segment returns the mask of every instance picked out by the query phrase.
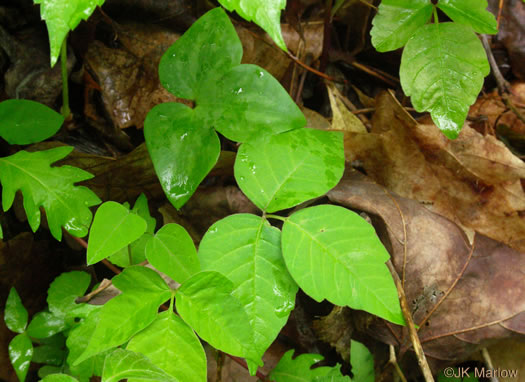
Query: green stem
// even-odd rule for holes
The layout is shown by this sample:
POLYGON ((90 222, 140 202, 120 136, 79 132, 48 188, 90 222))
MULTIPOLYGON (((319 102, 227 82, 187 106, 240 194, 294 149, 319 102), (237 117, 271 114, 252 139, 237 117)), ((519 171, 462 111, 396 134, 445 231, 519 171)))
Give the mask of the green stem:
POLYGON ((133 260, 132 256, 131 245, 129 245, 127 246, 128 254, 129 264, 130 266, 133 265, 133 260))
POLYGON ((171 296, 170 299, 169 312, 173 312, 173 308, 174 300, 176 292, 177 291, 172 290, 171 296))
POLYGON ((434 21, 435 24, 439 24, 438 16, 437 7, 436 5, 433 5, 433 9, 434 21))
POLYGON ((61 49, 61 56, 60 60, 61 62, 62 82, 62 86, 63 90, 62 94, 63 98, 63 104, 61 110, 62 115, 66 119, 70 116, 69 99, 68 82, 67 59, 67 35, 63 42, 61 49))
POLYGON ((288 218, 283 217, 278 215, 271 214, 267 214, 266 216, 265 214, 266 218, 271 218, 283 221, 284 222, 286 222, 288 218))

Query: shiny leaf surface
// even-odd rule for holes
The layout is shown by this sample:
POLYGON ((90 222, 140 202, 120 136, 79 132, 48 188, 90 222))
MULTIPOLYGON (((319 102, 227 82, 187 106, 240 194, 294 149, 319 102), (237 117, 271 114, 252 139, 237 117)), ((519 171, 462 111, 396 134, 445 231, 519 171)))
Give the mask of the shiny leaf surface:
POLYGON ((437 6, 443 11, 455 22, 472 27, 477 33, 484 34, 496 34, 498 31, 498 24, 494 15, 487 10, 487 0, 439 0, 437 6))
POLYGON ((30 153, 25 151, 21 151, 9 157, 0 158, 0 180, 3 186, 2 195, 2 204, 5 212, 9 209, 13 203, 16 191, 21 190, 24 197, 24 207, 30 226, 34 232, 40 226, 40 206, 45 209, 49 228, 52 234, 57 240, 61 240, 63 226, 72 236, 82 237, 86 235, 92 218, 90 207, 100 203, 100 199, 88 188, 81 186, 74 186, 75 183, 90 179, 92 175, 80 169, 71 166, 51 167, 52 163, 62 159, 72 151, 73 147, 59 147, 53 149, 30 153))
POLYGON ((10 330, 17 333, 21 333, 25 331, 27 325, 28 319, 28 313, 21 300, 19 295, 13 286, 10 290, 8 297, 6 301, 4 313, 4 319, 7 327, 10 330))
POLYGON ((40 142, 54 135, 60 128, 64 120, 61 115, 45 105, 35 101, 20 99, 10 99, 0 103, 0 136, 11 144, 23 145, 40 142))
POLYGON ((233 282, 233 294, 241 302, 248 316, 250 325, 254 333, 253 347, 260 359, 287 321, 290 313, 295 304, 295 298, 298 288, 286 269, 282 256, 280 244, 280 231, 270 225, 260 217, 248 214, 235 214, 227 217, 212 225, 201 241, 199 249, 199 257, 204 270, 219 272, 233 282))
POLYGON ((71 272, 63 273, 56 278, 50 285, 48 290, 47 301, 50 312, 58 316, 65 316, 66 313, 79 306, 75 302, 76 299, 84 294, 89 286, 91 280, 91 276, 88 273, 79 271, 73 271, 71 272))
POLYGON ((342 207, 330 205, 321 205, 304 209, 293 214, 283 225, 282 238, 283 255, 289 272, 304 292, 317 301, 325 299, 339 306, 348 306, 354 309, 363 310, 398 324, 404 324, 397 293, 392 277, 385 263, 389 258, 389 254, 379 240, 372 226, 357 214, 342 207))
POLYGON ((271 212, 281 210, 295 206, 305 201, 322 195, 337 185, 343 173, 345 164, 342 133, 302 128, 282 134, 275 135, 268 138, 246 143, 241 146, 238 152, 235 164, 235 177, 240 188, 251 201, 264 211, 271 212))
POLYGON ((46 311, 42 311, 34 315, 27 329, 28 335, 34 338, 41 339, 48 338, 64 330, 66 327, 63 317, 60 317, 46 311))
POLYGON ((13 338, 9 344, 8 349, 9 357, 12 365, 14 369, 19 381, 24 382, 29 368, 31 359, 33 354, 33 346, 31 341, 27 334, 23 333, 24 334, 19 334, 13 338))
POLYGON ((430 24, 423 26, 406 45, 402 57, 400 71, 400 79, 405 95, 410 96, 415 109, 420 112, 429 111, 434 122, 448 138, 453 139, 457 137, 465 121, 470 105, 474 103, 482 87, 484 78, 489 72, 490 68, 482 45, 475 33, 468 26, 447 22, 448 23, 430 24))

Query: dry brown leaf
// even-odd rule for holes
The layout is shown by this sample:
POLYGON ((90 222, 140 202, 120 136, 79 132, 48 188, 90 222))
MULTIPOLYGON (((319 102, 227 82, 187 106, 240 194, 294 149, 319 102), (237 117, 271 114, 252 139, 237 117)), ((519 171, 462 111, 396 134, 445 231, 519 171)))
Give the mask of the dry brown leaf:
POLYGON ((332 121, 332 129, 338 130, 346 132, 363 133, 367 132, 366 128, 359 118, 354 115, 345 105, 342 99, 344 97, 333 83, 326 83, 333 116, 332 121))

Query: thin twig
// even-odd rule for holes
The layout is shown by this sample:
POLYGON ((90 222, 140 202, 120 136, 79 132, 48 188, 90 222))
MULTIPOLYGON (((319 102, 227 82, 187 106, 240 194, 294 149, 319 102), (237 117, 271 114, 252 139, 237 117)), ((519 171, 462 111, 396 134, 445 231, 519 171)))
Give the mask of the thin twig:
MULTIPOLYGON (((485 347, 482 350, 482 355, 484 360, 486 364, 489 369, 493 370, 494 368, 490 355, 485 347)), ((491 376, 490 378, 491 382, 499 382, 499 379, 495 376, 491 376)))
POLYGON ((407 382, 407 380, 402 371, 397 361, 395 350, 393 345, 389 345, 390 355, 389 363, 392 364, 402 382, 407 382))

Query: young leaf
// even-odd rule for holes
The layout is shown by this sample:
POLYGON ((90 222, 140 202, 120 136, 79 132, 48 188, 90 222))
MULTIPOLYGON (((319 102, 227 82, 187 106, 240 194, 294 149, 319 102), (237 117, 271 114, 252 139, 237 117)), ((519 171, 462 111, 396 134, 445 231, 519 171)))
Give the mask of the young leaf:
POLYGON ((14 369, 19 381, 24 382, 29 368, 31 359, 33 354, 33 346, 31 341, 29 337, 25 332, 14 337, 9 344, 8 349, 9 357, 12 365, 14 369))
POLYGON ((180 208, 192 195, 200 183, 217 162, 220 152, 220 142, 218 137, 211 127, 204 127, 198 120, 194 111, 183 104, 173 103, 165 103, 156 106, 149 112, 144 123, 144 132, 146 143, 158 177, 168 199, 176 208, 180 208))
POLYGON ((270 225, 260 217, 248 214, 235 214, 227 217, 212 225, 201 241, 199 249, 199 257, 204 270, 219 272, 232 281, 234 286, 233 295, 238 298, 247 313, 250 325, 254 333, 253 348, 259 359, 275 339, 282 328, 286 323, 289 315, 295 304, 295 298, 298 288, 286 269, 280 247, 280 231, 270 225))
POLYGON ((439 0, 437 6, 443 11, 455 22, 469 26, 474 29, 477 33, 484 34, 497 34, 498 30, 498 25, 494 15, 487 10, 487 0, 439 0))
POLYGON ((53 236, 60 241, 62 236, 62 226, 71 234, 78 237, 86 236, 92 217, 89 207, 100 203, 100 199, 88 188, 81 186, 74 186, 74 184, 92 178, 92 175, 80 169, 71 166, 51 167, 52 163, 62 159, 74 149, 66 146, 43 151, 33 152, 20 151, 12 156, 0 158, 0 180, 3 186, 2 201, 4 211, 8 210, 12 204, 17 190, 21 190, 24 197, 24 206, 30 226, 34 232, 40 226, 40 207, 45 207, 49 228, 53 236))
POLYGON ((115 253, 124 247, 141 237, 146 230, 147 224, 145 220, 136 214, 130 212, 127 208, 116 202, 110 201, 101 205, 96 212, 90 232, 87 254, 87 264, 91 265, 115 253))
MULTIPOLYGON (((92 328, 88 335, 89 339, 82 353, 75 358, 69 360, 73 365, 77 365, 81 362, 97 354, 122 344, 127 341, 135 334, 146 327, 155 319, 158 307, 170 297, 171 291, 162 278, 154 271, 144 267, 134 266, 125 269, 122 273, 113 278, 113 284, 123 292, 105 304, 96 315, 90 314, 83 324, 88 328, 92 328)), ((80 341, 79 334, 86 334, 85 330, 80 330, 71 341, 80 341)), ((70 345, 70 338, 68 338, 68 348, 70 345)))
POLYGON ((165 88, 177 97, 194 100, 198 98, 201 93, 206 93, 216 78, 241 62, 242 54, 242 45, 231 22, 222 8, 215 8, 208 12, 200 18, 164 53, 159 65, 159 75, 160 81, 165 88))
POLYGON ((374 382, 375 380, 374 360, 372 355, 366 346, 357 341, 351 340, 350 355, 350 362, 352 366, 352 372, 355 380, 362 382, 374 382))
POLYGON ((301 210, 292 215, 283 225, 282 240, 283 255, 289 271, 304 292, 317 301, 326 299, 334 304, 367 311, 392 322, 403 325, 404 321, 400 307, 396 288, 385 262, 389 259, 389 255, 377 237, 373 227, 357 214, 342 207, 330 205, 321 205, 301 210))
POLYGON ((271 212, 281 210, 295 206, 305 201, 322 195, 337 185, 343 173, 345 161, 344 155, 342 133, 303 128, 241 145, 235 163, 235 177, 241 189, 251 201, 264 211, 271 212))
POLYGON ((159 314, 154 322, 149 326, 131 339, 126 349, 145 355, 152 363, 179 381, 198 382, 206 381, 206 356, 201 343, 191 328, 179 317, 171 312, 166 311, 159 314))
POLYGON ((51 66, 54 66, 57 61, 60 51, 62 43, 70 30, 74 30, 81 20, 87 20, 91 15, 97 6, 101 6, 105 0, 34 0, 34 4, 40 4, 40 9, 41 17, 46 23, 48 30, 50 44, 51 66))
POLYGON ((130 379, 135 378, 141 381, 172 382, 179 382, 174 378, 153 364, 148 358, 141 354, 133 352, 129 350, 117 349, 106 357, 102 378, 102 382, 117 382, 124 379, 130 379))
POLYGON ((171 223, 165 225, 158 231, 153 239, 149 241, 146 247, 146 255, 148 260, 155 268, 164 273, 179 283, 183 283, 194 274, 200 271, 200 265, 195 246, 192 239, 183 227, 175 223, 171 223))
POLYGON ((43 378, 41 382, 77 382, 79 381, 75 378, 69 375, 65 374, 49 374, 43 378))
POLYGON ((197 333, 203 339, 215 348, 232 355, 248 358, 254 361, 258 360, 258 354, 253 348, 254 334, 249 322, 249 318, 242 304, 234 295, 234 285, 229 279, 217 272, 206 271, 198 273, 185 282, 177 291, 176 298, 176 307, 179 314, 197 333))
POLYGON ((75 301, 79 296, 83 296, 89 286, 91 280, 91 276, 88 273, 79 271, 73 271, 71 272, 63 273, 56 278, 51 284, 47 293, 47 301, 50 312, 57 316, 65 316, 66 313, 78 306, 75 301))
POLYGON ((490 69, 483 47, 477 36, 468 26, 447 22, 448 23, 430 24, 423 26, 406 45, 401 59, 400 74, 401 83, 406 95, 410 96, 415 109, 420 112, 430 111, 433 121, 449 139, 453 139, 457 137, 465 121, 469 107, 476 99, 483 84, 484 77, 489 73, 490 69))
POLYGON ((8 329, 14 332, 19 333, 23 333, 26 328, 28 320, 28 313, 26 309, 23 305, 19 295, 13 286, 10 290, 5 306, 4 317, 5 322, 8 329))
POLYGON ((27 334, 33 338, 42 339, 48 338, 64 330, 66 326, 65 327, 64 317, 55 315, 46 311, 42 311, 34 315, 27 329, 27 334))
POLYGON ((410 38, 423 26, 428 22, 432 15, 433 5, 429 0, 382 0, 379 6, 377 14, 372 21, 373 26, 370 32, 372 44, 378 52, 384 52, 398 49, 405 45, 410 38))
POLYGON ((207 91, 202 93, 197 100, 198 108, 201 114, 206 114, 217 131, 218 131, 229 139, 239 142, 245 142, 256 138, 261 135, 271 135, 306 126, 306 119, 298 107, 278 81, 263 69, 255 65, 244 64, 235 67, 211 84, 207 84, 207 91))
POLYGON ((285 51, 288 51, 281 32, 280 15, 281 11, 286 7, 286 0, 219 0, 220 4, 230 11, 235 11, 246 20, 254 22, 267 32, 278 46, 285 51))
POLYGON ((325 358, 318 354, 302 354, 293 359, 292 358, 294 351, 293 349, 286 352, 281 359, 270 375, 270 379, 275 382, 291 382, 289 381, 306 382, 320 381, 323 379, 316 379, 318 378, 327 376, 342 377, 344 381, 350 381, 350 377, 343 377, 341 373, 340 370, 340 364, 333 367, 322 366, 324 367, 311 368, 314 364, 321 361, 325 358))
POLYGON ((32 362, 51 365, 58 366, 62 365, 64 361, 66 356, 66 352, 65 350, 55 346, 46 345, 42 345, 34 348, 32 362))
POLYGON ((23 145, 40 142, 54 135, 60 128, 64 120, 63 116, 47 106, 35 101, 20 99, 10 99, 0 103, 0 136, 11 144, 23 145))

